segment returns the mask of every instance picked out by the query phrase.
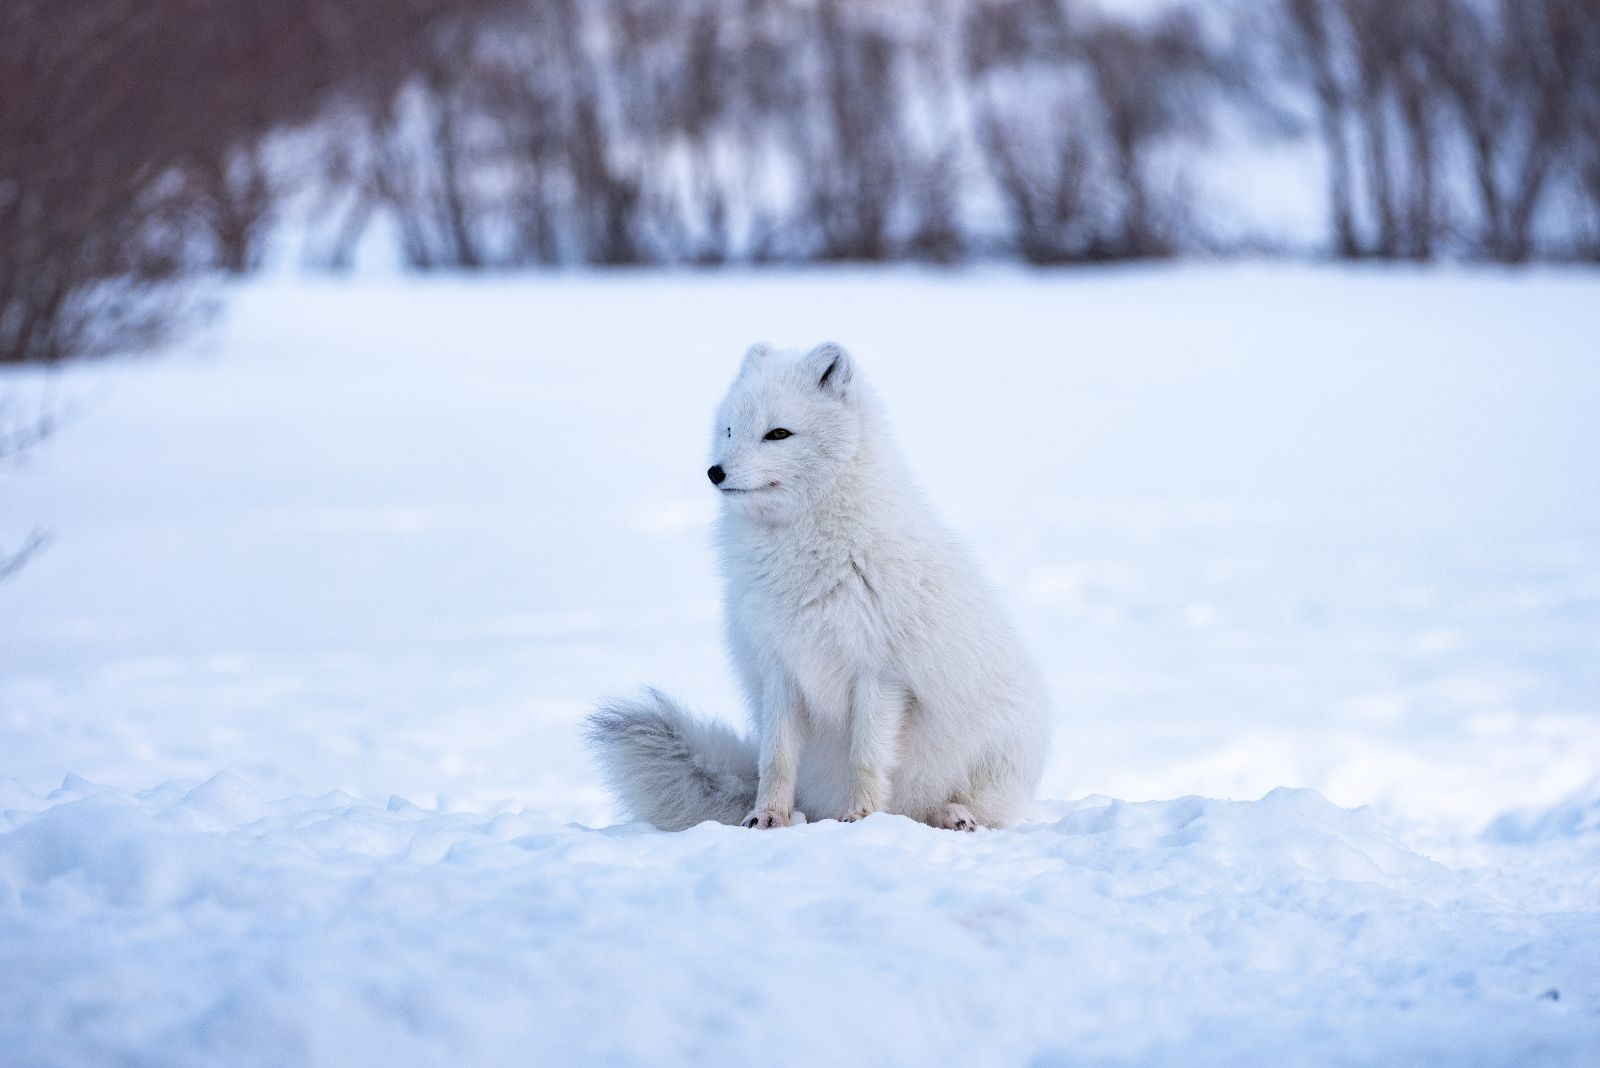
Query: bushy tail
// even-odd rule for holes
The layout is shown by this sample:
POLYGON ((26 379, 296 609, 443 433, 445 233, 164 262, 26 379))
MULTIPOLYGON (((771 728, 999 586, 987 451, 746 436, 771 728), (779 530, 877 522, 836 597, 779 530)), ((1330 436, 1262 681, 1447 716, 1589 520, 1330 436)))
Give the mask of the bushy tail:
POLYGON ((753 745, 724 725, 696 718, 661 692, 650 688, 642 698, 609 701, 588 717, 586 737, 607 782, 630 818, 645 820, 664 830, 682 830, 707 820, 738 825, 753 807, 757 785, 757 754, 753 745))

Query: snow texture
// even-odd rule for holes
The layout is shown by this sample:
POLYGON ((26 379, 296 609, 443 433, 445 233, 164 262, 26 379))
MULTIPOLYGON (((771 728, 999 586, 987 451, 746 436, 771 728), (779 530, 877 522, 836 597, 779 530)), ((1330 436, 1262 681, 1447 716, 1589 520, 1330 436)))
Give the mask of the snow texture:
POLYGON ((702 1063, 1251 1064, 1594 1064, 1600 1029, 1600 283, 1587 274, 1196 266, 1062 273, 908 271, 255 283, 234 290, 199 350, 42 376, 8 371, 0 389, 50 392, 71 414, 61 433, 0 475, 0 546, 41 525, 54 543, 0 590, 0 1061, 8 1065, 702 1063), (886 399, 911 466, 990 571, 1044 669, 1059 706, 1044 798, 1023 828, 962 836, 887 816, 759 833, 710 824, 672 835, 611 823, 611 802, 581 751, 580 718, 598 699, 650 683, 730 723, 738 708, 721 649, 704 455, 711 409, 752 339, 802 344, 844 341, 886 399))
POLYGON ((171 783, 134 797, 72 779, 46 801, 14 789, 0 849, 5 938, 0 941, 0 1035, 10 1063, 97 1063, 129 1057, 166 1063, 898 1063, 1320 1063, 1332 1050, 1343 1063, 1579 1063, 1593 1054, 1600 1000, 1600 916, 1522 911, 1494 898, 1491 879, 1471 879, 1411 852, 1368 812, 1337 808, 1312 791, 1280 789, 1257 801, 1059 802, 1022 831, 958 835, 880 814, 855 827, 830 821, 770 835, 710 823, 672 836, 636 825, 599 831, 524 812, 488 816, 426 812, 396 797, 382 807, 342 794, 269 802, 226 773, 197 786, 171 783))

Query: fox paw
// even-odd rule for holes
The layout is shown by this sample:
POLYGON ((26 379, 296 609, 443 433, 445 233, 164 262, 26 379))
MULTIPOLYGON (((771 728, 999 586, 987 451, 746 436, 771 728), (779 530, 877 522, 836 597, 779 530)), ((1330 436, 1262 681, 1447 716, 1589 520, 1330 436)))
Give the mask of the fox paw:
POLYGON ((977 831, 980 824, 967 807, 956 802, 947 805, 936 814, 934 825, 939 828, 967 832, 977 831))
POLYGON ((792 814, 772 809, 758 809, 752 811, 743 821, 742 826, 746 828, 763 829, 786 827, 790 825, 792 814))

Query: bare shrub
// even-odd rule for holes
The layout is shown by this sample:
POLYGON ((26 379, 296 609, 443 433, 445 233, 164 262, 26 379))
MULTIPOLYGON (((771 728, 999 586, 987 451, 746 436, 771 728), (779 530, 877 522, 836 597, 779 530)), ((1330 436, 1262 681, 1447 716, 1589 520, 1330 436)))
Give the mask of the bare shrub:
MULTIPOLYGON (((23 406, 20 394, 0 392, 0 469, 48 436, 54 428, 54 420, 47 409, 34 411, 23 406)), ((33 557, 49 543, 50 536, 47 531, 34 529, 15 546, 0 545, 0 584, 14 575, 33 557)))
POLYGON ((454 6, 442 0, 288 0, 270 5, 186 0, 155 4, 132 0, 17 0, 0 7, 0 363, 56 362, 76 356, 135 350, 174 325, 164 288, 211 265, 246 271, 257 263, 274 196, 257 148, 269 132, 312 117, 332 89, 410 53, 412 39, 454 6))

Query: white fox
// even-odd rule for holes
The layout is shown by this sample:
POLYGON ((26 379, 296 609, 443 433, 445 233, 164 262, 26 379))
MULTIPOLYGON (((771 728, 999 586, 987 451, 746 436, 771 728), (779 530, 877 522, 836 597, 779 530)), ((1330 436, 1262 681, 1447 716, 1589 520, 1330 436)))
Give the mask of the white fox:
POLYGON ((889 434, 882 410, 844 349, 828 342, 801 356, 753 346, 717 414, 708 476, 722 498, 719 537, 724 575, 727 640, 747 699, 757 740, 752 743, 723 725, 694 718, 661 692, 604 705, 589 718, 588 734, 605 776, 628 814, 670 831, 710 820, 759 828, 787 826, 799 813, 851 822, 877 811, 899 813, 938 827, 962 830, 1010 825, 1025 813, 1037 789, 1048 744, 1048 703, 1042 679, 975 564, 916 489, 889 434))

